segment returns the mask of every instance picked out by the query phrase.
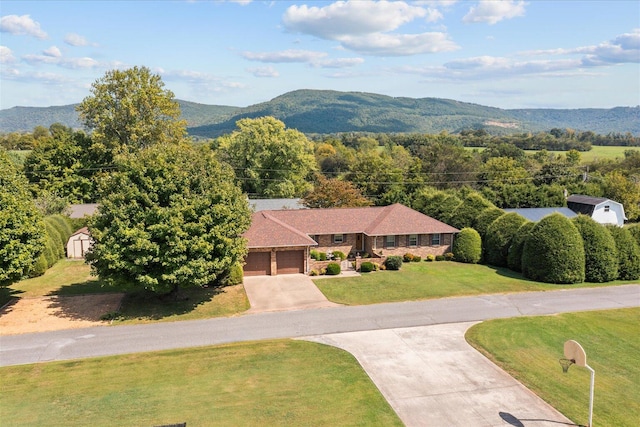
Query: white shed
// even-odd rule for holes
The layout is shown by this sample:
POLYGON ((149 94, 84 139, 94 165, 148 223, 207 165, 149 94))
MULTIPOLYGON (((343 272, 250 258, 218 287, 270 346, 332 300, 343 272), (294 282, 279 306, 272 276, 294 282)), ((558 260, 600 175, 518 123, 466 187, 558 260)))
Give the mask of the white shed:
POLYGON ((597 222, 603 224, 610 224, 619 226, 623 226, 625 220, 627 219, 624 212, 624 208, 622 204, 606 198, 594 197, 579 195, 572 195, 567 198, 567 206, 575 212, 591 216, 597 222))
POLYGON ((82 259, 91 246, 93 242, 87 227, 83 227, 71 235, 67 243, 67 258, 74 259, 82 259))

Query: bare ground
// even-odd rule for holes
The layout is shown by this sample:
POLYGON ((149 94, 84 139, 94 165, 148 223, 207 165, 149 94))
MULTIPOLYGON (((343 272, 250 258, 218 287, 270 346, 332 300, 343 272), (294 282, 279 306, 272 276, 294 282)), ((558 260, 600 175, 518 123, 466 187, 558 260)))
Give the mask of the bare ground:
POLYGON ((23 298, 12 301, 0 310, 0 335, 9 335, 25 333, 39 332, 88 327, 108 324, 108 321, 99 320, 104 315, 118 310, 124 294, 98 294, 96 295, 64 296, 51 296, 35 298, 23 298))

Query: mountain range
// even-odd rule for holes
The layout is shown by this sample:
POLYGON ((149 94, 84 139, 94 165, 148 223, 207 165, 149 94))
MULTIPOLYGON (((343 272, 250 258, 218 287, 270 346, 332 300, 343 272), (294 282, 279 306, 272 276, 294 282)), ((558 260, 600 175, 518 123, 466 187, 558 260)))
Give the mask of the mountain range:
MULTIPOLYGON (((579 131, 591 131, 602 134, 617 133, 640 135, 640 106, 603 109, 503 109, 439 98, 416 98, 394 97, 370 93, 317 90, 297 90, 277 97, 269 101, 242 108, 238 107, 202 104, 179 100, 183 118, 187 121, 189 135, 198 138, 211 138, 234 131, 237 119, 273 116, 284 122, 288 128, 294 128, 306 134, 330 134, 347 132, 398 133, 438 133, 442 131, 454 133, 467 129, 483 129, 495 134, 548 131, 553 128, 569 128, 579 131)), ((43 107, 16 107, 0 110, 0 132, 32 131, 38 125, 47 127, 57 122, 73 128, 81 128, 75 108, 77 104, 43 107)))

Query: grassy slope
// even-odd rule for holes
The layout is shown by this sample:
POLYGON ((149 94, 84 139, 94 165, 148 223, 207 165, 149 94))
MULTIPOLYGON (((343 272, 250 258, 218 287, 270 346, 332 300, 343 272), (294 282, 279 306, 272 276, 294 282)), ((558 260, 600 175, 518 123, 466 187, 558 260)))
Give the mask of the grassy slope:
POLYGON ((188 426, 296 425, 387 426, 401 425, 400 421, 354 358, 342 350, 322 345, 299 341, 268 341, 186 350, 141 354, 65 362, 1 368, 0 404, 3 425, 20 426, 34 425, 67 426, 159 425, 186 421, 188 426))
POLYGON ((403 264, 401 271, 381 271, 356 277, 315 280, 317 287, 333 302, 351 305, 370 304, 469 295, 566 289, 580 287, 607 286, 633 282, 623 282, 619 281, 602 284, 585 283, 572 285, 555 285, 531 281, 508 269, 479 265, 463 264, 455 262, 421 262, 403 264))
POLYGON ((557 359, 563 357, 563 344, 566 340, 573 339, 581 343, 587 355, 587 363, 596 371, 593 424, 597 426, 637 426, 640 419, 640 365, 637 358, 640 353, 640 308, 564 314, 552 316, 493 320, 476 325, 468 331, 466 340, 549 403, 577 423, 588 424, 589 386, 589 371, 583 368, 572 366, 567 374, 563 374, 557 359))

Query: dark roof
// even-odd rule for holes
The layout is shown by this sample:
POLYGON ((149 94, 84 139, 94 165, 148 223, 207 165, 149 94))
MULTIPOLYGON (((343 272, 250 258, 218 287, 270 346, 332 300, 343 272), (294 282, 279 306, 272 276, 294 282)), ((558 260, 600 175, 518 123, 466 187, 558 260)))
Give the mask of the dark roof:
POLYGON ((567 198, 567 202, 577 203, 587 205, 595 206, 601 203, 608 201, 610 199, 599 197, 594 197, 583 195, 572 195, 567 198))
POLYGON ((243 235, 248 239, 250 248, 260 247, 291 246, 300 245, 305 242, 299 236, 317 235, 363 233, 370 236, 418 234, 449 233, 457 233, 458 229, 441 222, 400 204, 396 204, 384 207, 369 207, 264 211, 254 214, 251 228, 243 235))
POLYGON ((514 212, 520 215, 528 220, 533 222, 537 222, 544 217, 554 213, 559 213, 563 215, 568 218, 572 218, 578 215, 570 209, 566 207, 552 207, 550 208, 519 208, 503 209, 506 213, 514 212))

